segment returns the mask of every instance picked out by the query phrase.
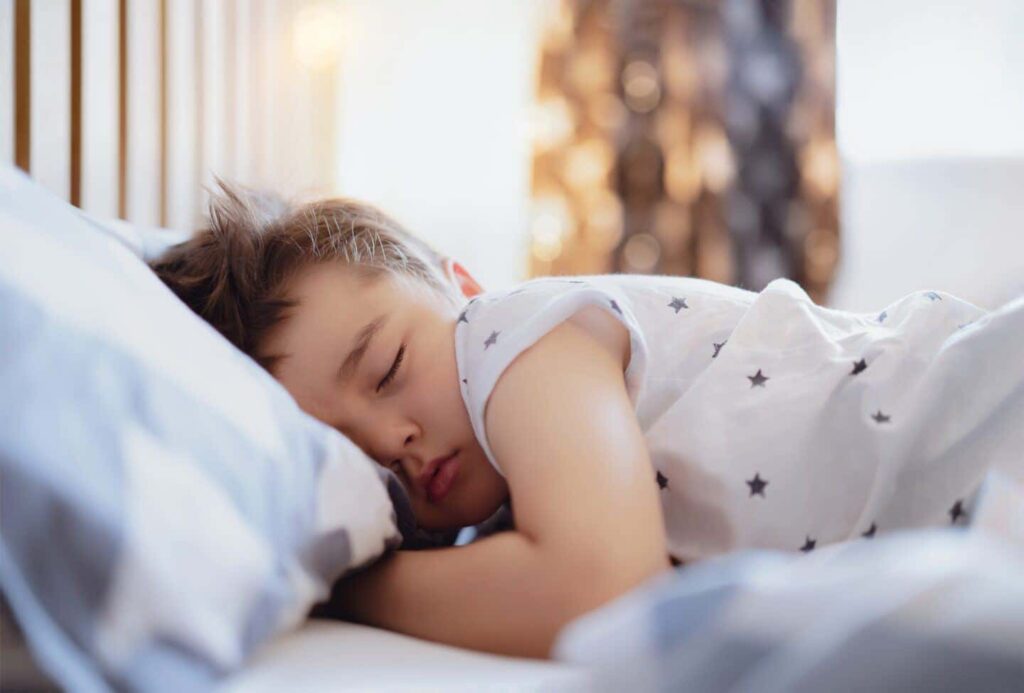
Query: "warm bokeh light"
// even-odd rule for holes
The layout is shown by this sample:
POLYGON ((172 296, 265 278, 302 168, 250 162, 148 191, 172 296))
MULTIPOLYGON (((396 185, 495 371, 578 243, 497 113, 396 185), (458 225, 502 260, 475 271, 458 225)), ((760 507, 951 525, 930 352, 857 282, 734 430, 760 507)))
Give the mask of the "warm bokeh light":
POLYGON ((717 194, 723 192, 732 180, 734 169, 733 157, 729 143, 722 128, 718 124, 704 123, 698 127, 695 139, 696 156, 700 161, 704 176, 704 181, 709 189, 717 194))
POLYGON ((335 1, 323 0, 305 5, 298 10, 293 18, 292 37, 292 44, 298 63, 311 70, 321 70, 329 68, 337 63, 341 53, 343 25, 340 9, 335 1))
POLYGON ((660 101, 661 93, 657 71, 649 62, 638 60, 630 63, 624 68, 622 75, 622 83, 626 104, 630 109, 639 113, 646 113, 655 109, 660 101))
POLYGON ((694 274, 759 290, 779 275, 795 279, 818 301, 824 300, 838 261, 838 211, 839 167, 834 138, 835 0, 782 1, 775 12, 764 2, 696 3, 618 3, 613 0, 564 0, 554 4, 540 58, 537 108, 533 128, 533 195, 559 199, 557 213, 540 206, 532 224, 531 274, 565 274, 607 272, 694 274))
POLYGON ((615 154, 610 144, 603 139, 592 138, 573 146, 566 152, 563 174, 566 183, 575 189, 584 190, 604 184, 613 163, 615 154))
POLYGON ((623 225, 623 214, 622 205, 617 196, 608 189, 597 189, 591 193, 585 201, 586 210, 586 242, 597 251, 605 253, 609 252, 616 247, 622 237, 623 225))
POLYGON ((560 197, 549 195, 535 201, 533 219, 531 226, 531 252, 538 259, 545 262, 550 262, 559 256, 562 252, 564 239, 569 235, 572 217, 566 201, 560 197))
POLYGON ((572 111, 565 99, 560 97, 553 97, 535 105, 532 110, 530 127, 531 135, 535 145, 542 150, 550 149, 568 140, 574 131, 574 124, 572 111))
POLYGON ((634 235, 626 242, 623 253, 626 264, 629 271, 639 273, 648 273, 654 271, 661 253, 661 247, 657 239, 649 233, 639 233, 634 235))
POLYGON ((811 188, 814 193, 820 196, 831 196, 837 192, 839 181, 839 160, 834 140, 826 140, 818 139, 810 142, 804 149, 802 155, 802 170, 804 183, 811 188))

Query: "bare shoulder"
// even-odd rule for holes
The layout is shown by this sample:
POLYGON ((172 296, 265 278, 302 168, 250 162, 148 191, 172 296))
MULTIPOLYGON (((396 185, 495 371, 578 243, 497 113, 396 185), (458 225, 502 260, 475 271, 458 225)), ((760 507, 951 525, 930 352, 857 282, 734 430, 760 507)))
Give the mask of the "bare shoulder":
POLYGON ((578 313, 523 351, 503 373, 490 396, 484 418, 489 444, 508 481, 515 513, 517 529, 541 544, 557 547, 558 555, 575 555, 585 562, 595 560, 594 569, 612 571, 649 570, 665 560, 663 523, 647 447, 625 386, 624 369, 629 357, 629 331, 605 311, 595 308, 578 313))
POLYGON ((607 311, 595 306, 590 306, 575 314, 568 322, 581 328, 599 345, 608 351, 611 356, 621 363, 623 371, 627 367, 630 356, 630 341, 628 328, 607 311))

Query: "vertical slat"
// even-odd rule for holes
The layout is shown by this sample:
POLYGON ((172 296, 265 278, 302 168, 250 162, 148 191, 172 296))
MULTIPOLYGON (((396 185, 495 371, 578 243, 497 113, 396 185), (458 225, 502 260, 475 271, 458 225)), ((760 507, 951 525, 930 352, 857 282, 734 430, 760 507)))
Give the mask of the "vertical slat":
POLYGON ((0 2, 0 165, 8 165, 14 163, 14 133, 15 105, 14 60, 15 43, 14 38, 14 2, 0 2))
POLYGON ((15 164, 25 171, 31 171, 31 16, 29 0, 15 0, 14 13, 14 37, 15 41, 14 74, 15 116, 14 117, 14 156, 15 164))
POLYGON ((136 224, 159 225, 161 181, 160 138, 161 115, 160 110, 160 30, 159 0, 131 0, 127 5, 127 63, 126 67, 127 119, 125 124, 127 133, 126 218, 136 224))
POLYGON ((128 120, 127 90, 128 32, 127 24, 128 18, 127 0, 118 0, 118 75, 117 79, 118 89, 118 121, 120 125, 118 129, 118 216, 123 219, 127 217, 127 202, 128 140, 127 136, 128 120))
POLYGON ((312 89, 308 96, 310 103, 314 104, 313 113, 312 145, 309 150, 312 160, 308 162, 311 170, 315 171, 315 185, 320 194, 331 195, 337 188, 335 167, 337 140, 335 135, 337 126, 337 104, 338 94, 337 83, 338 77, 337 66, 331 65, 312 74, 312 89))
POLYGON ((236 71, 235 56, 236 34, 235 28, 236 6, 235 0, 220 0, 223 6, 224 16, 223 32, 221 36, 223 43, 223 68, 225 86, 224 101, 224 127, 225 127, 223 172, 219 173, 222 177, 234 180, 236 174, 235 169, 235 140, 233 133, 236 123, 235 119, 237 110, 235 86, 236 82, 235 75, 236 71))
POLYGON ((39 183, 64 199, 69 199, 70 178, 70 0, 49 0, 30 3, 31 23, 30 39, 31 65, 30 71, 31 107, 30 119, 31 137, 29 143, 32 175, 39 183))
POLYGON ((234 25, 231 34, 234 38, 233 53, 234 76, 232 85, 234 90, 233 145, 233 175, 239 182, 249 185, 254 183, 252 173, 253 146, 251 101, 253 72, 251 62, 252 22, 252 8, 250 0, 237 0, 234 9, 234 25))
POLYGON ((278 83, 278 107, 275 112, 277 133, 288 133, 278 138, 275 156, 277 163, 276 184, 288 194, 316 194, 319 190, 317 173, 310 164, 315 161, 313 133, 316 125, 315 109, 319 106, 313 85, 314 80, 309 70, 298 64, 293 45, 296 12, 302 8, 294 3, 280 3, 278 28, 281 33, 280 62, 284 76, 278 83))
POLYGON ((168 213, 167 183, 169 174, 168 151, 168 63, 167 0, 158 0, 159 46, 160 57, 159 64, 159 98, 158 102, 159 122, 159 149, 160 171, 159 206, 159 218, 161 226, 166 226, 168 213))
POLYGON ((273 23, 278 29, 275 57, 279 59, 281 77, 272 86, 274 91, 271 97, 276 106, 271 112, 272 130, 279 134, 272 143, 271 158, 275 165, 274 182, 288 194, 292 194, 294 190, 292 163, 299 129, 295 127, 292 111, 294 106, 294 85, 291 79, 294 61, 290 59, 290 33, 293 11, 288 2, 278 2, 273 6, 274 16, 273 23))
MULTIPOLYGON (((226 162, 226 118, 225 95, 227 86, 225 68, 226 57, 224 35, 226 30, 225 17, 225 4, 220 0, 202 0, 200 21, 201 29, 202 80, 201 101, 202 144, 201 157, 201 184, 206 187, 213 186, 213 175, 224 175, 226 162)), ((201 193, 201 206, 205 207, 208 195, 204 189, 201 193)))
POLYGON ((81 181, 81 208, 101 218, 112 218, 118 216, 119 163, 118 159, 119 135, 121 124, 118 104, 119 96, 119 25, 118 0, 83 0, 82 25, 81 181))
POLYGON ((197 78, 198 70, 196 22, 196 6, 193 2, 169 2, 165 5, 167 34, 166 60, 167 84, 166 138, 167 173, 164 192, 167 203, 167 217, 165 223, 172 228, 193 229, 198 221, 198 173, 196 140, 198 133, 198 121, 197 78))
POLYGON ((70 169, 69 196, 72 205, 81 205, 81 159, 82 137, 81 123, 82 109, 82 0, 70 0, 70 138, 69 165, 70 169))
POLYGON ((253 67, 259 78, 254 81, 252 108, 254 132, 252 145, 255 149, 255 182, 260 186, 268 186, 272 184, 275 172, 273 153, 276 136, 273 115, 276 107, 275 90, 278 82, 280 33, 275 17, 277 10, 277 0, 256 0, 254 35, 257 39, 251 44, 253 67))

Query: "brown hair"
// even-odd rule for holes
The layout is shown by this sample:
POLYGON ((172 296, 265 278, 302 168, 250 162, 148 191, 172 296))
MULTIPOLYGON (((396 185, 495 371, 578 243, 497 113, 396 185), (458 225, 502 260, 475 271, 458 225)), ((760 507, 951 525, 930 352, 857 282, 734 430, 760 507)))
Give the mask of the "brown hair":
POLYGON ((217 179, 218 189, 211 192, 208 210, 208 225, 151 262, 152 269, 179 298, 241 350, 258 361, 269 372, 281 356, 259 353, 263 339, 297 303, 287 295, 289 281, 299 269, 310 264, 340 260, 350 265, 365 280, 371 281, 386 273, 414 278, 443 293, 444 283, 440 271, 442 256, 374 206, 347 198, 325 199, 301 204, 291 203, 272 193, 248 189, 217 179))

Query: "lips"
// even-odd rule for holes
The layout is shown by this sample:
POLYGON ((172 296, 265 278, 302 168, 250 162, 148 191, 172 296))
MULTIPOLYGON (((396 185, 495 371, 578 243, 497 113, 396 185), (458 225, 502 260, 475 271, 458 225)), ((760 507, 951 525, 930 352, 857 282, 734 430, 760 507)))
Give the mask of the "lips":
POLYGON ((439 502, 448 494, 459 470, 457 452, 445 458, 439 458, 432 461, 424 468, 419 481, 432 502, 439 502))

